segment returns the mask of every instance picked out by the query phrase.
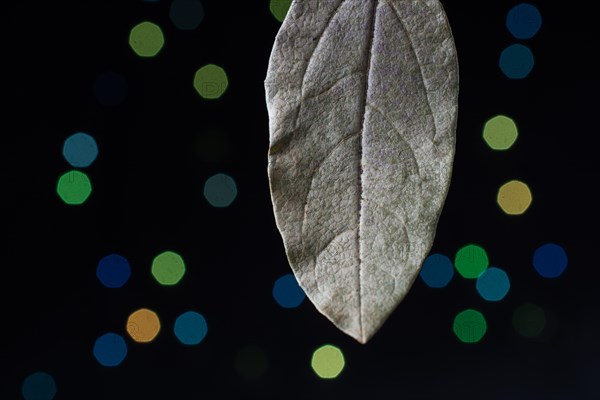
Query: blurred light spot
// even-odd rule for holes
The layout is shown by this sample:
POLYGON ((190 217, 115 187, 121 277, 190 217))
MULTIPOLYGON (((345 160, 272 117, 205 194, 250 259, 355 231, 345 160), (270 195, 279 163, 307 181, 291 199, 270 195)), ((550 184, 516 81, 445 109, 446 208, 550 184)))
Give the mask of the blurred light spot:
POLYGON ((532 262, 535 269, 542 277, 549 278, 555 278, 560 276, 565 270, 568 264, 568 259, 565 250, 559 245, 552 243, 547 243, 535 250, 532 262))
POLYGON ((157 55, 163 47, 165 40, 161 28, 157 25, 151 22, 146 21, 141 23, 140 23, 132 28, 129 37, 129 43, 132 49, 138 56, 145 57, 152 57, 157 55))
POLYGON ((199 313, 193 311, 189 311, 180 315, 176 320, 174 327, 174 332, 177 338, 185 345, 197 345, 203 340, 207 333, 207 324, 205 318, 199 313))
POLYGON ((174 0, 171 4, 169 16, 176 27, 182 30, 195 30, 200 24, 204 17, 204 9, 201 2, 198 0, 174 0))
POLYGON ((447 286, 453 277, 454 273, 454 267, 450 259, 444 255, 440 254, 430 254, 425 260, 420 272, 420 276, 427 286, 434 288, 441 288, 447 286))
POLYGON ((328 344, 321 347, 314 351, 311 362, 312 369, 320 378, 327 379, 336 378, 342 371, 345 365, 345 360, 342 351, 337 347, 328 344))
POLYGON ((268 360, 263 350, 256 346, 246 346, 238 352, 235 358, 235 368, 238 374, 245 380, 250 381, 254 381, 261 378, 266 372, 268 368, 268 360))
POLYGON ((515 329, 520 336, 531 338, 536 337, 540 335, 546 326, 546 316, 544 310, 540 307, 531 303, 527 303, 518 307, 514 312, 512 322, 515 329))
POLYGON ((55 397, 57 389, 54 379, 49 373, 41 372, 35 372, 24 379, 22 387, 22 394, 25 400, 51 400, 55 397))
POLYGON ((220 162, 224 160, 230 151, 230 143, 229 139, 225 133, 214 130, 203 131, 197 138, 196 145, 197 152, 201 160, 206 163, 212 164, 220 162))
POLYGON ((507 150, 514 144, 518 136, 518 130, 514 121, 509 117, 502 115, 497 115, 486 122, 484 126, 483 135, 484 139, 490 148, 494 150, 507 150))
POLYGON ((460 275, 468 279, 473 279, 477 278, 485 271, 489 264, 487 253, 482 247, 474 244, 468 244, 457 251, 455 258, 455 266, 460 275))
POLYGON ((504 270, 492 266, 485 271, 477 278, 476 289, 483 298, 488 301, 501 301, 506 295, 510 288, 510 282, 508 276, 504 270))
POLYGON ((278 22, 283 22, 286 16, 292 2, 292 0, 270 0, 270 10, 272 14, 278 22))
POLYGON ((197 70, 194 77, 194 87, 201 96, 206 99, 218 99, 224 94, 227 89, 229 84, 227 75, 224 69, 219 66, 212 64, 208 64, 197 70))
POLYGON ((63 157, 74 167, 87 167, 93 163, 98 154, 98 147, 93 137, 85 133, 79 132, 70 136, 64 141, 63 148, 63 157))
POLYGON ((277 303, 284 308, 296 308, 302 303, 305 297, 305 293, 299 285, 293 274, 286 274, 276 280, 273 286, 272 294, 277 303))
POLYGON ((532 201, 532 195, 528 186, 523 182, 516 180, 512 180, 501 186, 498 192, 497 198, 497 202, 500 207, 506 214, 513 215, 521 215, 528 209, 532 201))
POLYGON ((506 27, 513 36, 518 39, 529 39, 536 35, 542 24, 542 18, 538 8, 528 3, 522 3, 516 6, 515 6, 508 12, 506 20, 506 27))
POLYGON ((130 277, 131 273, 129 262, 123 256, 116 254, 111 254, 104 257, 99 261, 96 271, 96 274, 101 283, 108 288, 120 288, 127 282, 130 277))
POLYGON ((466 309, 455 316, 453 327, 453 331, 459 340, 465 343, 475 343, 481 341, 487 330, 487 324, 483 315, 478 311, 471 309, 466 309))
POLYGON ((219 173, 207 179, 204 186, 204 195, 207 201, 214 207, 227 207, 234 201, 237 195, 237 187, 233 178, 225 174, 219 173))
POLYGON ((76 170, 72 170, 64 174, 59 178, 56 189, 58 195, 66 204, 73 205, 79 205, 85 202, 90 195, 92 191, 91 183, 88 177, 85 173, 76 170))
POLYGON ((158 334, 161 327, 159 319, 157 315, 154 311, 143 308, 134 312, 128 317, 126 329, 131 338, 135 341, 141 343, 147 343, 153 341, 158 334))
POLYGON ((120 365, 127 355, 127 346, 125 341, 122 336, 115 333, 107 333, 97 339, 94 346, 93 351, 94 356, 101 365, 108 367, 112 367, 120 365))
POLYGON ((528 47, 520 44, 513 44, 502 51, 499 63, 500 68, 507 77, 511 79, 521 79, 526 77, 532 71, 534 64, 534 58, 532 53, 528 47))
POLYGON ((106 73, 99 75, 94 82, 93 89, 94 94, 99 103, 105 106, 117 106, 122 104, 127 96, 128 86, 125 78, 120 74, 113 72, 106 72, 106 73))
POLYGON ((151 273, 158 282, 163 285, 175 285, 181 280, 186 270, 184 261, 180 255, 171 251, 165 251, 154 258, 151 269, 151 273))

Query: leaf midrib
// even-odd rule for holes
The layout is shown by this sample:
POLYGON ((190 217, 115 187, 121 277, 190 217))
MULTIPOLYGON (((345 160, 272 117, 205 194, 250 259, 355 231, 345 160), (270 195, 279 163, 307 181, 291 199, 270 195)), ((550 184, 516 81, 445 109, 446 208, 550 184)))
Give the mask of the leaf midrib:
POLYGON ((366 120, 367 104, 367 100, 369 89, 371 69, 371 63, 373 56, 373 42, 375 34, 375 30, 377 15, 377 8, 379 5, 379 0, 375 0, 371 9, 371 17, 370 35, 366 47, 368 54, 366 58, 365 79, 364 95, 362 99, 362 103, 361 107, 362 111, 359 134, 360 138, 359 143, 359 154, 358 161, 359 165, 358 188, 359 186, 358 194, 359 198, 358 205, 357 253, 358 262, 358 292, 359 324, 360 334, 363 342, 365 337, 363 321, 362 280, 362 268, 361 229, 361 218, 363 206, 363 188, 362 184, 363 178, 363 151, 364 143, 363 143, 366 120))

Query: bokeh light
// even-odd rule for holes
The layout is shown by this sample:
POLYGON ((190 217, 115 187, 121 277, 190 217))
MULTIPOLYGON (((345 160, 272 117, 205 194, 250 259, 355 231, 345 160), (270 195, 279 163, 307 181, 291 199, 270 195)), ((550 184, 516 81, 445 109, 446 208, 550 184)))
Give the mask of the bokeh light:
POLYGON ((323 379, 329 379, 336 378, 342 371, 345 365, 345 361, 344 356, 341 350, 335 346, 329 344, 322 346, 315 350, 312 356, 311 363, 311 367, 318 376, 323 379))
POLYGON ((499 66, 503 73, 510 79, 522 79, 528 76, 532 70, 535 62, 533 54, 529 48, 521 44, 513 44, 504 49, 500 55, 499 66))
POLYGON ((489 265, 489 261, 487 253, 483 247, 475 244, 468 244, 457 251, 454 263, 457 270, 462 277, 469 279, 476 279, 486 270, 489 265))
POLYGON ((123 75, 110 71, 97 76, 93 86, 93 92, 98 102, 104 106, 111 107, 118 106, 122 104, 127 96, 128 88, 127 82, 123 75))
POLYGON ((118 254, 111 254, 102 258, 97 265, 96 274, 100 282, 105 286, 109 288, 120 288, 127 282, 131 274, 131 269, 128 260, 124 257, 118 254))
POLYGON ((127 332, 133 340, 139 343, 147 343, 153 341, 159 333, 161 326, 158 316, 154 311, 144 308, 142 308, 132 313, 128 318, 126 326, 127 332))
POLYGON ((286 274, 277 279, 273 285, 272 294, 276 302, 283 308, 296 308, 302 303, 305 297, 305 293, 299 285, 294 275, 292 274, 286 274))
POLYGON ((468 343, 478 343, 483 337, 487 330, 487 323, 482 313, 476 310, 470 309, 466 309, 456 315, 454 319, 453 328, 454 333, 461 342, 468 343))
POLYGON ((420 274, 421 279, 425 282, 426 285, 432 288, 439 288, 446 287, 454 276, 454 267, 450 259, 444 255, 435 253, 428 256, 425 260, 421 269, 420 274))
POLYGON ((92 191, 92 186, 90 180, 86 174, 80 171, 72 170, 65 173, 59 178, 56 189, 57 193, 64 203, 71 205, 79 205, 84 203, 90 195, 92 191))
POLYGON ((498 115, 486 121, 483 131, 483 138, 489 147, 494 150, 506 150, 512 147, 518 136, 518 130, 514 121, 509 117, 502 115, 498 115))
POLYGON ((536 35, 541 27, 542 23, 542 18, 538 8, 531 4, 527 3, 522 3, 515 6, 508 12, 506 20, 506 26, 509 32, 517 39, 529 39, 536 35))
POLYGON ((127 354, 127 346, 123 337, 118 334, 110 332, 99 337, 95 342, 93 350, 93 355, 100 364, 107 367, 114 367, 120 365, 124 360, 127 354))
POLYGON ((560 245, 553 243, 546 243, 535 250, 532 261, 533 266, 540 276, 547 278, 556 278, 563 274, 568 264, 568 260, 566 252, 560 245))
POLYGON ((199 134, 196 141, 196 148, 199 158, 204 162, 208 164, 215 164, 223 161, 229 154, 231 146, 230 140, 226 133, 222 131, 212 130, 206 130, 199 134))
POLYGON ((546 315, 543 309, 537 305, 532 303, 526 303, 521 305, 515 309, 512 320, 513 326, 517 333, 523 337, 532 338, 539 336, 543 331, 546 325, 546 315))
POLYGON ((222 67, 212 64, 208 64, 197 70, 195 74, 193 83, 196 90, 200 95, 202 97, 206 99, 219 99, 225 92, 229 85, 228 77, 225 71, 222 67))
POLYGON ((25 400, 53 400, 57 391, 57 387, 54 379, 50 374, 40 371, 31 374, 24 379, 22 386, 22 395, 25 400))
POLYGON ((282 22, 285 18, 292 2, 292 0, 271 0, 269 7, 272 14, 277 21, 282 22))
POLYGON ((188 345, 197 345, 205 338, 208 329, 206 321, 203 315, 194 311, 189 311, 182 314, 176 319, 174 327, 174 333, 181 343, 188 345))
POLYGON ((530 207, 532 200, 532 194, 527 184, 517 180, 512 180, 502 185, 499 189, 497 196, 497 202, 501 209, 508 215, 521 215, 530 207))
POLYGON ((234 180, 231 176, 222 173, 218 173, 207 179, 204 186, 204 196, 209 203, 214 207, 220 208, 227 207, 234 201, 237 196, 237 186, 234 180))
POLYGON ((195 30, 200 24, 204 17, 204 9, 200 0, 173 0, 170 7, 169 16, 176 27, 182 30, 195 30))
POLYGON ((160 285, 175 285, 181 280, 185 273, 185 264, 183 258, 178 254, 172 251, 165 251, 154 258, 151 268, 151 273, 160 285))
POLYGON ((476 289, 483 299, 490 301, 500 301, 506 296, 510 288, 510 281, 505 271, 496 267, 487 268, 477 279, 476 284, 476 289))
POLYGON ((160 52, 164 45, 165 41, 163 33, 159 26, 149 21, 145 21, 140 23, 132 28, 129 37, 129 44, 133 51, 140 57, 154 57, 160 52))
POLYGON ((240 349, 236 355, 234 363, 237 372, 241 378, 247 381, 255 381, 264 376, 268 368, 268 360, 264 351, 258 347, 251 344, 240 349))
POLYGON ((64 141, 63 148, 63 157, 74 167, 89 167, 94 161, 98 154, 98 148, 96 142, 92 136, 81 131, 70 136, 64 141))

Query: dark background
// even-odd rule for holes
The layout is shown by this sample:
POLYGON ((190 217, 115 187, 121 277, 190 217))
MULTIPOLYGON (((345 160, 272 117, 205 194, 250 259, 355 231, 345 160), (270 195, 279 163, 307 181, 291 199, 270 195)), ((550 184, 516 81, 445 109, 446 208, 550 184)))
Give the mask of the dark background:
POLYGON ((1 399, 19 398, 23 379, 37 370, 51 373, 58 386, 57 399, 345 398, 462 399, 600 399, 600 333, 596 210, 598 110, 597 28, 587 2, 531 1, 542 13, 543 27, 532 40, 515 40, 504 26, 506 14, 519 1, 443 1, 458 49, 461 81, 456 155, 453 179, 432 250, 452 257, 466 243, 478 243, 487 250, 491 263, 506 270, 513 286, 504 301, 488 304, 476 293, 474 282, 457 277, 445 289, 429 289, 420 279, 375 337, 364 346, 339 331, 306 300, 298 309, 281 309, 271 297, 273 281, 290 270, 272 212, 267 179, 268 124, 263 86, 270 50, 280 24, 269 12, 268 1, 204 1, 205 18, 195 31, 179 31, 169 19, 169 1, 95 1, 73 2, 7 2, 2 13, 2 116, 4 254, 1 270, 1 399), (86 171, 94 187, 91 197, 82 206, 66 206, 54 191, 58 177, 71 168, 62 156, 63 141, 78 130, 91 134, 98 143, 99 157, 86 171), (496 114, 508 114, 518 123, 520 136, 512 149, 503 153, 490 150, 480 136, 484 122, 496 114), (543 279, 531 267, 532 251, 545 242, 556 242, 566 249, 570 264, 560 279, 543 279), (144 19, 157 23, 165 33, 166 45, 156 58, 139 58, 128 45, 129 30, 144 19), (217 63, 228 72, 230 87, 219 101, 204 101, 192 88, 193 73, 206 63, 217 63), (535 199, 525 215, 510 218, 494 202, 499 185, 515 178, 528 183, 535 199), (512 43, 523 43, 533 51, 537 63, 527 79, 509 81, 498 68, 499 52, 512 43), (124 328, 127 315, 142 306, 154 309, 164 326, 156 341, 143 345, 129 340, 124 328), (113 251, 128 258, 133 274, 125 288, 109 290, 99 283, 94 273, 99 259, 113 251), (519 337, 510 322, 515 308, 526 301, 538 304, 548 313, 548 327, 538 339, 519 337), (152 259, 165 249, 179 252, 186 262, 187 274, 175 287, 160 287, 149 273, 152 259), (208 336, 197 347, 182 346, 171 332, 174 319, 189 308, 203 313, 209 325, 208 336), (101 367, 91 354, 95 338, 110 330, 125 336, 129 351, 124 363, 114 368, 101 367), (452 332, 452 321, 457 312, 470 307, 480 310, 488 321, 488 332, 479 344, 462 344, 452 332), (202 195, 203 182, 217 171, 232 175, 240 193, 230 208, 211 208, 202 195), (310 368, 311 352, 328 342, 343 350, 347 366, 336 380, 320 380, 310 368), (92 91, 95 78, 110 70, 127 78, 127 100, 116 108, 99 104, 92 91), (259 379, 245 380, 235 369, 235 358, 246 345, 262 349, 269 367, 259 379), (211 129, 227 139, 227 155, 217 162, 205 162, 199 140, 211 129))

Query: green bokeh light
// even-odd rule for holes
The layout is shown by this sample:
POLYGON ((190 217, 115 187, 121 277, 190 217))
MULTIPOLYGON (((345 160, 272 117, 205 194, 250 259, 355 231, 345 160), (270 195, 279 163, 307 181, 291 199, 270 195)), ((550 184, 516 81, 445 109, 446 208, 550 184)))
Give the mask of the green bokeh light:
POLYGON ((525 303, 516 309, 513 315, 512 323, 517 333, 524 337, 533 338, 539 336, 546 326, 546 314, 542 308, 532 303, 525 303))
POLYGON ((132 28, 129 37, 129 43, 133 51, 140 57, 154 57, 160 52, 163 47, 165 41, 163 33, 160 27, 152 22, 145 21, 140 23, 132 28))
POLYGON ((311 366, 314 371, 320 378, 327 379, 336 378, 342 371, 345 365, 345 360, 342 351, 337 347, 328 344, 321 347, 314 351, 311 361, 311 366))
POLYGON ((181 280, 186 270, 184 261, 180 255, 171 251, 165 251, 154 258, 151 269, 152 274, 157 281, 162 285, 175 285, 181 280))
POLYGON ((497 115, 486 122, 484 126, 483 137, 490 148, 494 150, 506 150, 512 147, 518 136, 518 130, 514 121, 509 117, 502 115, 497 115))
POLYGON ((212 64, 208 64, 197 70, 194 77, 194 87, 201 97, 208 99, 218 99, 224 94, 228 87, 229 83, 227 75, 225 71, 222 67, 212 64))
POLYGON ((459 340, 465 343, 478 343, 483 337, 487 330, 487 324, 483 315, 478 311, 471 309, 466 309, 455 316, 453 327, 453 331, 459 340))
POLYGON ((463 247, 456 253, 455 260, 455 266, 460 275, 468 279, 476 279, 485 271, 489 264, 487 253, 482 247, 474 244, 470 244, 463 247))
POLYGON ((66 204, 73 205, 79 205, 85 202, 92 192, 92 186, 90 180, 86 174, 77 170, 73 170, 64 174, 59 178, 56 189, 58 195, 66 204))
POLYGON ((292 2, 292 0, 270 0, 270 10, 272 14, 278 22, 283 22, 286 16, 292 2))
POLYGON ((239 350, 235 358, 235 368, 241 378, 247 381, 255 381, 264 376, 268 368, 268 360, 264 351, 260 348, 253 345, 249 345, 239 350))

